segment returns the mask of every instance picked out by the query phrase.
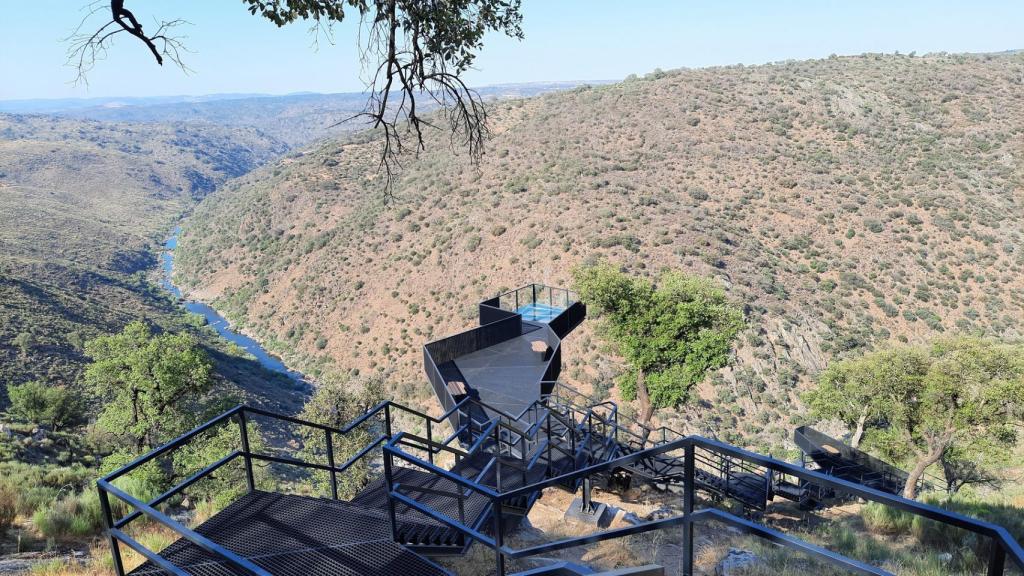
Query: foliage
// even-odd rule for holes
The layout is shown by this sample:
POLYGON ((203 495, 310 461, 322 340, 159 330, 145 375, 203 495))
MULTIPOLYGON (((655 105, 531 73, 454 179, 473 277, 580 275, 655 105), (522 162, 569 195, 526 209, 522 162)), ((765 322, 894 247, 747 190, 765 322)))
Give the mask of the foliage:
MULTIPOLYGON (((100 533, 104 526, 104 520, 98 492, 90 485, 80 492, 67 492, 43 506, 36 509, 32 516, 33 525, 46 537, 55 538, 85 537, 100 533)), ((160 492, 156 487, 130 478, 122 478, 115 482, 120 488, 135 497, 145 501, 155 498, 160 492)), ((120 518, 135 510, 115 496, 110 498, 113 517, 120 518)))
MULTIPOLYGON (((349 380, 330 380, 322 384, 308 401, 301 414, 301 419, 341 429, 384 399, 384 379, 380 375, 349 380)), ((342 464, 383 433, 378 420, 370 418, 366 423, 355 428, 346 434, 332 434, 333 450, 336 466, 342 464)), ((371 464, 366 457, 351 466, 345 473, 338 475, 338 490, 342 498, 349 498, 365 486, 370 477, 371 464)), ((327 463, 326 436, 321 429, 302 428, 303 443, 302 454, 307 461, 327 463)), ((325 493, 328 488, 328 474, 319 472, 314 475, 318 490, 325 493)))
POLYGON ((83 408, 77 396, 65 386, 48 386, 38 381, 32 381, 19 385, 9 384, 7 388, 10 405, 9 412, 15 418, 35 424, 46 424, 55 430, 78 423, 83 417, 83 408))
MULTIPOLYGON (((871 443, 891 458, 912 461, 913 467, 903 495, 913 498, 917 492, 917 482, 929 466, 944 461, 948 474, 977 474, 976 467, 988 458, 996 458, 1017 442, 1017 424, 1024 413, 1024 346, 988 339, 957 337, 937 340, 926 346, 907 346, 867 354, 860 358, 835 363, 822 375, 819 388, 810 395, 811 406, 821 417, 838 417, 849 421, 850 417, 870 413, 871 443), (850 406, 863 405, 861 412, 850 406)), ((964 479, 947 478, 952 486, 964 479)))
MULTIPOLYGON (((173 467, 175 478, 179 481, 195 473, 235 450, 241 449, 239 425, 232 421, 193 439, 173 453, 173 467)), ((232 464, 225 465, 208 477, 188 488, 185 493, 193 500, 213 502, 218 509, 233 501, 247 490, 244 468, 240 459, 232 464)), ((265 442, 259 427, 254 422, 247 422, 247 430, 249 445, 252 452, 265 452, 265 442)), ((253 465, 254 480, 258 487, 267 474, 264 467, 253 465)))
POLYGON ((155 446, 188 429, 196 420, 196 413, 190 409, 213 385, 209 358, 198 346, 195 338, 187 334, 154 334, 145 323, 137 321, 131 323, 119 334, 97 338, 86 343, 86 354, 94 360, 85 370, 85 383, 103 406, 98 421, 102 428, 121 438, 138 452, 155 446))
POLYGON ((654 408, 675 406, 687 400, 690 389, 705 378, 708 372, 726 365, 733 341, 743 324, 742 312, 729 303, 723 291, 706 279, 670 272, 663 274, 656 283, 626 275, 607 263, 578 268, 574 273, 576 286, 585 302, 603 318, 602 329, 628 364, 629 369, 621 384, 627 397, 637 395, 642 405, 641 421, 648 421, 654 408))
POLYGON ((4 538, 8 529, 12 526, 17 514, 17 508, 18 494, 15 486, 10 483, 5 481, 0 483, 0 541, 4 538))
POLYGON ((856 448, 859 444, 865 427, 883 423, 886 415, 890 411, 889 398, 878 394, 879 390, 898 389, 907 375, 919 373, 925 360, 912 351, 900 349, 877 352, 877 354, 831 364, 819 377, 820 386, 806 394, 805 399, 815 416, 822 419, 840 419, 854 432, 850 443, 856 448))
MULTIPOLYGON (((957 554, 963 554, 965 550, 969 550, 973 559, 988 559, 992 541, 989 537, 968 532, 950 525, 930 520, 904 511, 874 503, 867 503, 860 513, 870 531, 886 535, 912 535, 919 543, 937 551, 958 551, 957 554)), ((975 495, 965 496, 958 495, 947 499, 930 496, 925 497, 926 503, 970 517, 993 523, 1007 529, 1012 537, 1019 541, 1024 538, 1024 520, 1019 507, 1002 501, 999 496, 984 498, 975 495)))

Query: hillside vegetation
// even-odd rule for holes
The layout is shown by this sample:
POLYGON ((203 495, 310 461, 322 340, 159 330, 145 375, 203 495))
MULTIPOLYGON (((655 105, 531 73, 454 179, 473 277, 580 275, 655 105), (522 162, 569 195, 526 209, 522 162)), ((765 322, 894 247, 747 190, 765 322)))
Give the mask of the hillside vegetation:
MULTIPOLYGON (((202 202, 186 225, 179 260, 180 280, 293 362, 310 373, 389 370, 402 399, 434 406, 420 371, 422 343, 472 324, 478 298, 531 280, 566 286, 576 263, 604 259, 651 277, 666 268, 715 277, 746 310, 748 328, 741 336, 736 361, 701 386, 702 402, 660 419, 689 430, 715 431, 726 439, 775 449, 806 416, 799 393, 828 362, 890 340, 921 342, 939 333, 970 332, 1017 338, 1024 302, 1021 193, 1024 162, 1024 54, 993 55, 871 55, 769 65, 661 72, 615 84, 503 103, 493 108, 494 136, 479 170, 450 152, 441 136, 417 159, 408 159, 393 206, 381 205, 373 141, 335 141, 244 176, 202 202)), ((601 351, 586 325, 567 342, 565 379, 602 395, 621 368, 601 351)))
MULTIPOLYGON (((306 94, 208 97, 197 101, 179 102, 136 103, 128 105, 107 105, 62 109, 56 108, 60 103, 53 104, 52 112, 72 117, 114 122, 151 123, 187 123, 199 128, 206 125, 257 129, 292 146, 302 146, 326 137, 342 135, 364 129, 366 121, 356 117, 365 109, 367 94, 360 93, 306 94)), ((478 88, 479 93, 486 99, 500 99, 529 96, 575 87, 577 82, 532 83, 500 85, 478 88)), ((437 106, 433 101, 419 104, 429 110, 437 106)))
POLYGON ((75 383, 84 361, 83 342, 97 335, 116 331, 131 320, 144 317, 161 322, 181 314, 147 277, 156 263, 155 252, 178 218, 224 180, 243 174, 286 150, 282 143, 250 129, 187 128, 164 125, 130 126, 36 116, 0 115, 0 406, 5 406, 6 384, 41 379, 50 384, 75 383))

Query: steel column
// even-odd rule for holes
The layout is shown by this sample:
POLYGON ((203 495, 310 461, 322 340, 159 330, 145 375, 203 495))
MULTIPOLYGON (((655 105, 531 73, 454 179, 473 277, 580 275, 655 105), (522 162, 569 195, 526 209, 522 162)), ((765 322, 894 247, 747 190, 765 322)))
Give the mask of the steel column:
POLYGON ((1000 576, 1004 575, 1006 554, 1005 550, 999 542, 993 541, 987 571, 988 576, 1000 576))
POLYGON ((384 458, 384 472, 385 480, 389 519, 391 526, 393 541, 400 544, 398 536, 398 532, 395 503, 392 494, 394 489, 392 465, 392 454, 385 449, 384 458))
POLYGON ((254 491, 255 487, 251 453, 247 427, 247 421, 244 409, 238 412, 238 418, 240 434, 246 477, 247 488, 250 493, 254 491))
MULTIPOLYGON (((685 448, 684 465, 684 515, 689 518, 693 514, 695 497, 695 448, 693 444, 687 444, 685 448)), ((692 521, 688 521, 683 524, 683 550, 682 567, 684 576, 693 576, 694 548, 694 529, 692 521)))
POLYGON ((111 531, 114 529, 114 521, 109 500, 109 495, 102 487, 98 487, 101 508, 107 528, 107 535, 111 549, 114 569, 117 576, 124 576, 125 574, 118 540, 116 539, 111 531))
POLYGON ((506 572, 505 567, 505 562, 504 553, 500 550, 503 546, 503 533, 504 529, 503 522, 501 498, 494 498, 493 503, 495 552, 496 576, 505 576, 506 572))
POLYGON ((337 476, 333 445, 333 441, 332 432, 329 430, 325 430, 325 437, 326 443, 328 464, 331 469, 329 473, 330 475, 330 485, 332 497, 334 500, 338 500, 338 495, 337 476))

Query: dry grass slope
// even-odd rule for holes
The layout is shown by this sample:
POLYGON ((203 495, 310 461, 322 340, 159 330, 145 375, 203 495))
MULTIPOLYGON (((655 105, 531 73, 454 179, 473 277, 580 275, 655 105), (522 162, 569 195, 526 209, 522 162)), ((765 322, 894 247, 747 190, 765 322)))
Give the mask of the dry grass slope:
POLYGON ((225 180, 244 173, 285 151, 284 145, 253 130, 203 129, 162 125, 131 126, 33 116, 0 115, 0 407, 6 394, 6 383, 41 378, 49 382, 74 382, 84 360, 81 355, 83 341, 98 334, 114 331, 136 317, 169 315, 174 309, 144 276, 154 266, 154 249, 183 212, 225 180))
MULTIPOLYGON (((565 285, 574 264, 603 257, 642 274, 668 267, 716 277, 748 308, 750 329, 743 335, 735 367, 717 374, 700 390, 703 403, 661 418, 691 430, 715 430, 725 438, 777 451, 804 416, 798 393, 829 360, 888 339, 919 341, 939 331, 966 331, 1017 337, 1024 304, 1021 192, 1024 173, 1024 54, 1000 55, 860 56, 760 66, 678 71, 502 104, 494 110, 495 134, 482 167, 473 170, 438 137, 427 153, 407 164, 394 206, 382 207, 374 175, 376 147, 365 141, 334 141, 241 178, 203 202, 187 225, 180 260, 181 280, 307 372, 391 370, 401 398, 433 406, 419 369, 421 343, 471 324, 475 299, 528 280, 565 285)), ((587 327, 568 341, 566 379, 604 394, 617 370, 587 327)))

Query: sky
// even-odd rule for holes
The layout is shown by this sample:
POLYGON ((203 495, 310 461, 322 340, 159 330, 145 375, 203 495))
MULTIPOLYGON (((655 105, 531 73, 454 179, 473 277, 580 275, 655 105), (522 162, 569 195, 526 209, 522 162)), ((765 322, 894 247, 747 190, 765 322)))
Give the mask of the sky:
MULTIPOLYGON (((1024 1, 864 0, 523 0, 525 41, 517 41, 492 33, 467 79, 473 86, 541 81, 615 80, 653 70, 767 62, 875 52, 993 52, 1024 48, 1024 1)), ((184 56, 191 74, 170 66, 159 67, 140 42, 125 35, 90 74, 88 86, 71 84, 75 71, 65 65, 66 38, 81 20, 86 0, 0 0, 5 5, 0 26, 0 100, 230 93, 357 92, 364 89, 357 51, 358 27, 350 22, 335 28, 333 45, 321 41, 315 50, 306 24, 299 23, 280 29, 261 18, 250 15, 240 0, 128 0, 126 4, 148 29, 159 19, 186 18, 191 24, 181 29, 191 52, 184 56)))

